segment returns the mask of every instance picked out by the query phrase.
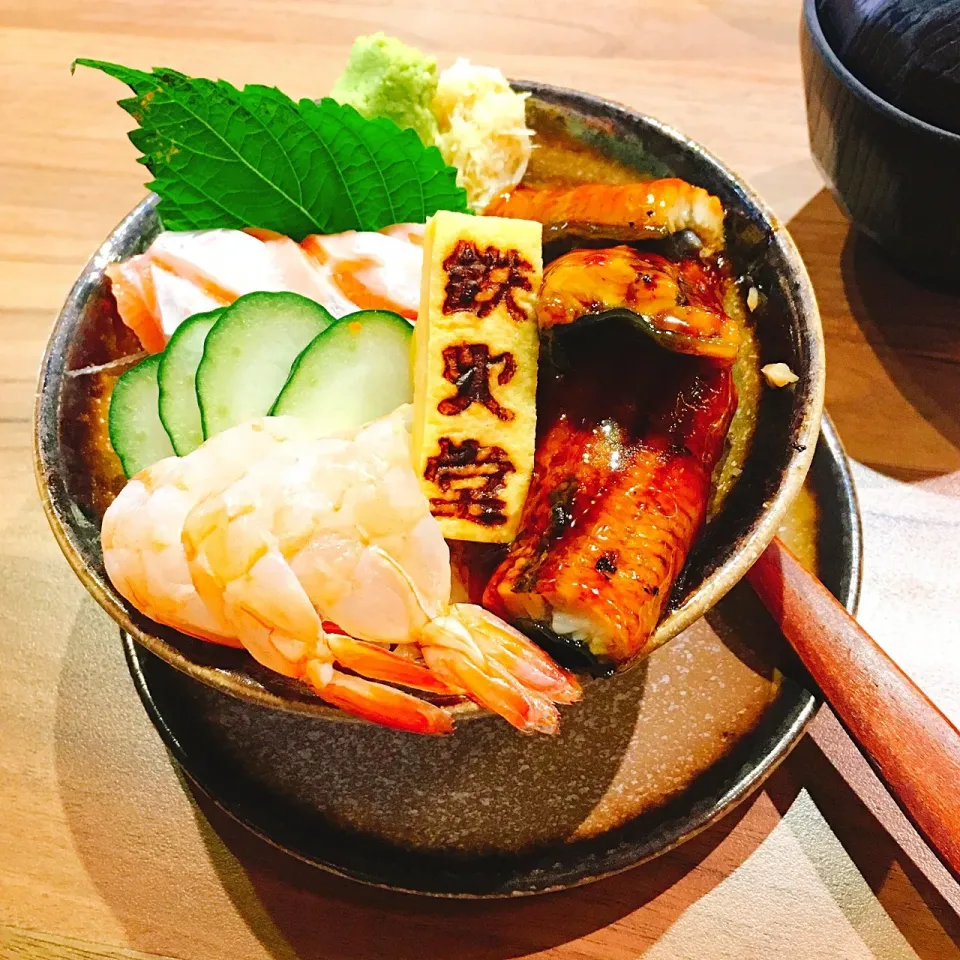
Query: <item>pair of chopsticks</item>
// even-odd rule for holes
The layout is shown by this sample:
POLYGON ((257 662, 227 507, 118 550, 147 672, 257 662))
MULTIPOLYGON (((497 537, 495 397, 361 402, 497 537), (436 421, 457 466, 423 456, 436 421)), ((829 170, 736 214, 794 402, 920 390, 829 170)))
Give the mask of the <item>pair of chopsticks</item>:
POLYGON ((955 876, 960 877, 960 732, 890 658, 781 541, 775 538, 746 577, 839 717, 911 820, 955 876))

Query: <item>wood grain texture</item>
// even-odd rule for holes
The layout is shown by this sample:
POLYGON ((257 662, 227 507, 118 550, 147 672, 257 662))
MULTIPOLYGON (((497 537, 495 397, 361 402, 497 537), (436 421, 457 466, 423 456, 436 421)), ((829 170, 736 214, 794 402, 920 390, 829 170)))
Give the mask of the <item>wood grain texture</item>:
POLYGON ((83 55, 279 86, 295 96, 328 91, 356 34, 381 28, 436 52, 444 65, 460 54, 518 75, 588 90, 654 114, 700 140, 749 180, 789 225, 804 255, 820 299, 828 348, 828 405, 858 466, 866 545, 862 622, 955 721, 960 717, 960 685, 955 675, 960 552, 960 326, 957 301, 912 287, 851 233, 808 158, 797 44, 796 0, 612 0, 597 11, 580 0, 397 1, 229 0, 3 0, 0 11, 0 609, 0 957, 164 956, 190 960, 408 960, 501 960, 520 956, 567 960, 865 960, 960 960, 960 891, 925 847, 828 711, 760 793, 721 824, 652 864, 584 889, 522 903, 438 904, 365 890, 313 872, 239 830, 193 793, 172 766, 129 684, 115 629, 77 583, 48 533, 34 489, 30 453, 35 370, 54 315, 88 255, 142 195, 143 173, 125 136, 130 120, 115 106, 119 85, 88 70, 70 78, 69 61, 83 55))
POLYGON ((840 718, 864 749, 904 808, 952 870, 960 877, 960 793, 955 789, 960 780, 960 732, 859 625, 816 578, 807 572, 782 540, 775 539, 746 576, 840 718))
POLYGON ((0 960, 171 960, 160 956, 81 940, 43 934, 7 926, 0 925, 0 960))

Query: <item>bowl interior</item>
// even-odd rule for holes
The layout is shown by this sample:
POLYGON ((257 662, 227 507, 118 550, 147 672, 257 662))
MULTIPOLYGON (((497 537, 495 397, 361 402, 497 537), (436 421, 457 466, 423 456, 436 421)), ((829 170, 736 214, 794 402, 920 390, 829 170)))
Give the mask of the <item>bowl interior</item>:
MULTIPOLYGON (((752 449, 725 503, 701 536, 672 595, 669 610, 643 653, 648 653, 698 619, 739 580, 773 536, 790 502, 799 490, 810 463, 819 431, 823 391, 823 346, 816 303, 803 265, 789 235, 748 187, 701 147, 651 118, 588 95, 534 83, 516 83, 517 88, 530 91, 532 115, 552 124, 574 152, 605 157, 649 175, 677 175, 718 195, 727 210, 728 252, 744 288, 757 287, 761 302, 753 316, 760 363, 785 361, 801 378, 793 388, 760 392, 752 449)), ((144 250, 159 229, 155 197, 149 197, 125 218, 89 263, 70 294, 54 328, 42 366, 36 414, 37 478, 51 525, 68 560, 98 602, 136 640, 178 669, 227 692, 281 709, 352 719, 324 705, 298 684, 268 672, 243 653, 195 640, 143 618, 116 593, 104 572, 98 527, 103 510, 124 482, 117 461, 101 444, 107 399, 113 383, 140 347, 118 319, 103 271, 106 264, 144 250)), ((466 716, 476 711, 471 703, 449 708, 466 716)))

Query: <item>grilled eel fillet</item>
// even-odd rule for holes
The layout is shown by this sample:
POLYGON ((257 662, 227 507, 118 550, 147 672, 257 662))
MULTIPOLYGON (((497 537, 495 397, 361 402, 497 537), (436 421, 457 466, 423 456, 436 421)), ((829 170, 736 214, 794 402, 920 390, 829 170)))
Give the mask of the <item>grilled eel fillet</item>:
POLYGON ((514 624, 561 644, 588 652, 593 660, 618 665, 642 650, 662 615, 672 586, 705 519, 713 471, 721 455, 737 401, 730 362, 711 357, 684 356, 656 347, 625 319, 614 318, 593 324, 567 327, 569 369, 543 382, 540 434, 531 489, 522 515, 519 534, 485 588, 484 604, 514 624))
POLYGON ((724 211, 720 201, 705 190, 678 178, 667 178, 647 182, 616 185, 590 183, 581 185, 543 188, 518 187, 509 194, 495 199, 485 212, 489 216, 517 218, 538 221, 543 224, 544 242, 568 235, 623 241, 656 239, 689 229, 699 238, 703 258, 716 254, 724 246, 724 211))
POLYGON ((521 532, 487 585, 484 604, 516 625, 534 625, 542 633, 587 646, 594 657, 620 664, 640 651, 659 621, 671 589, 705 517, 713 468, 717 463, 736 403, 731 370, 696 361, 697 368, 640 433, 615 420, 590 420, 562 412, 548 428, 537 451, 532 488, 521 521, 521 532))

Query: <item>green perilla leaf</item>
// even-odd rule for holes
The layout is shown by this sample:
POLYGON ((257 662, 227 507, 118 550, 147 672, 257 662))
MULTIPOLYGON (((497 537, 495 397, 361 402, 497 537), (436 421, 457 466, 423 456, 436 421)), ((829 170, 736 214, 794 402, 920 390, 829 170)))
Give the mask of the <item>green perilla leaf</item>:
POLYGON ((294 101, 275 88, 249 84, 241 90, 224 81, 192 78, 169 68, 156 68, 149 73, 107 62, 79 58, 75 63, 97 69, 129 85, 135 96, 118 102, 139 124, 129 135, 154 179, 146 185, 160 196, 159 213, 167 230, 260 227, 300 240, 311 233, 329 234, 349 230, 376 230, 394 223, 423 222, 437 210, 468 211, 465 191, 456 185, 456 169, 445 165, 437 148, 424 146, 412 130, 402 130, 387 119, 366 120, 352 108, 329 99, 294 101))

